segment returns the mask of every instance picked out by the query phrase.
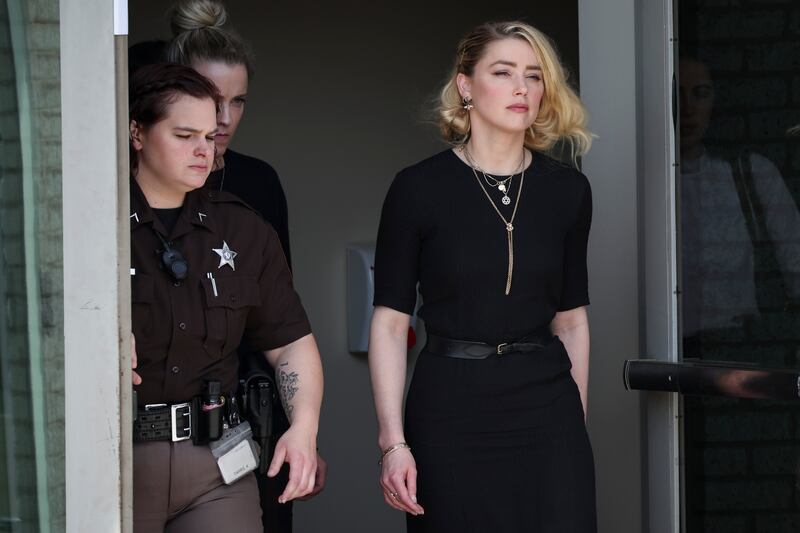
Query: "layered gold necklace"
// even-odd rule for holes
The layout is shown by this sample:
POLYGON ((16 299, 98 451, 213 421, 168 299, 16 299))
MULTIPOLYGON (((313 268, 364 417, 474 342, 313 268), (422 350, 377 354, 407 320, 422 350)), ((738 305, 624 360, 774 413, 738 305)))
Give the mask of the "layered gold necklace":
MULTIPOLYGON (((523 146, 521 166, 520 183, 516 201, 510 219, 505 218, 496 204, 487 191, 477 173, 485 174, 475 163, 465 143, 462 147, 462 152, 471 169, 478 183, 485 195, 505 226, 507 234, 508 248, 508 264, 507 279, 505 291, 505 295, 509 295, 512 286, 514 250, 513 243, 513 234, 514 228, 513 224, 521 196, 524 182, 525 168, 525 150, 523 146)), ((501 191, 507 196, 508 191, 501 191)))

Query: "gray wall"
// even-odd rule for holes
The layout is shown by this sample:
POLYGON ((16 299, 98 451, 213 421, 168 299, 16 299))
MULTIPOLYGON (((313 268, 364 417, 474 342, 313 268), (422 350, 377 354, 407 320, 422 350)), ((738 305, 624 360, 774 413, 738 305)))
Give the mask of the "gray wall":
MULTIPOLYGON (((465 31, 482 20, 524 16, 555 38, 569 67, 578 75, 578 2, 532 4, 505 0, 476 4, 415 1, 402 3, 328 2, 323 4, 228 2, 232 22, 256 52, 256 76, 251 85, 247 111, 234 148, 269 161, 279 171, 287 194, 296 282, 308 310, 323 354, 326 376, 326 395, 320 431, 320 449, 331 465, 328 489, 319 498, 295 506, 296 531, 403 532, 403 517, 384 505, 377 483, 376 430, 365 358, 347 353, 344 292, 345 244, 356 241, 374 240, 383 197, 396 171, 442 148, 433 128, 423 123, 422 112, 446 74, 456 42, 465 31)), ((618 533, 641 531, 639 396, 622 391, 621 360, 638 354, 636 227, 634 31, 632 1, 616 1, 609 11, 587 0, 581 3, 583 77, 588 71, 592 85, 582 91, 593 116, 592 126, 601 136, 585 164, 594 189, 596 212, 590 247, 592 346, 589 426, 597 463, 600 531, 618 533)), ((131 43, 169 35, 162 1, 140 0, 130 4, 131 43)))
POLYGON ((599 136, 584 161, 584 171, 591 180, 593 191, 594 215, 589 247, 589 266, 592 303, 589 312, 592 335, 592 360, 590 372, 589 428, 596 459, 599 527, 602 532, 617 533, 642 531, 642 474, 640 400, 638 393, 624 391, 622 379, 623 360, 639 357, 639 322, 644 310, 639 307, 639 249, 637 167, 638 163, 637 84, 636 0, 580 0, 580 50, 582 98, 589 111, 591 129, 599 136))

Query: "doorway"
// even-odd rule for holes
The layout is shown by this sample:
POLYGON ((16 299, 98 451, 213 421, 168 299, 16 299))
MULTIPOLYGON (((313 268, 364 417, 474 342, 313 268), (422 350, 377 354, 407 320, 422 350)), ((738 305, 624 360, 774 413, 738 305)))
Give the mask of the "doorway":
MULTIPOLYGON (((537 5, 509 0, 487 3, 413 1, 409 2, 225 2, 231 24, 254 49, 256 71, 250 85, 246 111, 232 148, 265 160, 277 169, 287 196, 294 277, 320 346, 326 373, 326 392, 319 437, 320 454, 331 464, 327 489, 319 498, 294 506, 295 531, 404 531, 404 517, 386 506, 378 489, 375 457, 377 433, 365 357, 348 354, 345 317, 345 250, 348 243, 375 240, 383 198, 396 172, 444 148, 430 119, 433 98, 451 66, 456 42, 468 29, 488 19, 525 18, 553 37, 577 84, 578 62, 577 1, 537 5), (359 509, 359 523, 353 524, 352 509, 359 509)), ((130 43, 170 37, 166 2, 141 0, 130 4, 130 43)))

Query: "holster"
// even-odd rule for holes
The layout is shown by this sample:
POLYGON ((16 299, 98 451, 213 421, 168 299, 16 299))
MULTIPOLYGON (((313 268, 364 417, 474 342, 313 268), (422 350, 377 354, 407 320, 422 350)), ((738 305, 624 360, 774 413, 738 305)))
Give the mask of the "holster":
POLYGON ((244 417, 251 425, 254 438, 261 448, 261 453, 259 461, 259 473, 266 473, 272 457, 274 447, 273 416, 273 410, 277 400, 276 387, 273 377, 261 370, 254 369, 240 379, 240 393, 242 400, 241 404, 244 417))

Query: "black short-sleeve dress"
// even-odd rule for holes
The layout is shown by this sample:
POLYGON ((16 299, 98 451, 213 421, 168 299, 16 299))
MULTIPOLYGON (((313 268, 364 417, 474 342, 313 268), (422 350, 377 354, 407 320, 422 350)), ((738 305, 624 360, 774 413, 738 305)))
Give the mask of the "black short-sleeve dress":
MULTIPOLYGON (((526 172, 514 226, 514 267, 511 291, 506 295, 508 244, 505 226, 486 197, 471 169, 450 149, 399 172, 391 186, 383 206, 375 260, 375 304, 411 314, 415 305, 418 282, 423 304, 419 312, 428 333, 448 338, 497 344, 519 340, 548 325, 556 313, 589 304, 586 255, 592 208, 589 181, 579 172, 537 152, 526 172)), ((409 532, 483 532, 592 533, 596 531, 593 459, 578 391, 570 373, 570 361, 562 343, 557 338, 539 351, 473 360, 442 357, 423 350, 417 362, 406 401, 405 430, 418 467, 418 499, 426 515, 408 518, 409 532)), ((512 179, 509 194, 513 201, 506 207, 497 188, 485 187, 506 219, 510 219, 521 182, 519 174, 512 179)))

